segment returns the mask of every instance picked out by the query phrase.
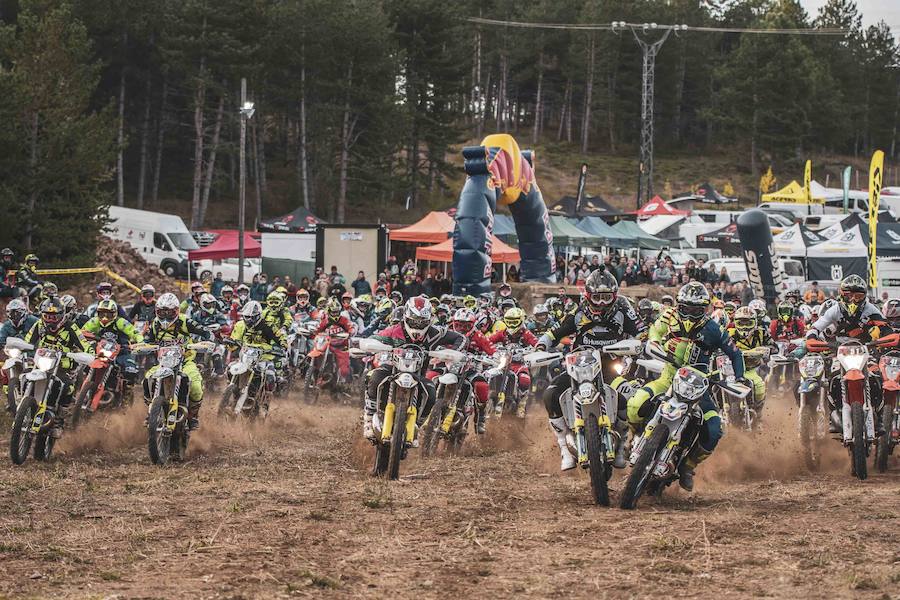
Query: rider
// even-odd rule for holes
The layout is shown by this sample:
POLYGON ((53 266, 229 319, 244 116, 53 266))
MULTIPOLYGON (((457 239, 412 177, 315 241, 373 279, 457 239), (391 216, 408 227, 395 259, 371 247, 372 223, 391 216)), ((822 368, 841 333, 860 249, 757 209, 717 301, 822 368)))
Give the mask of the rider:
MULTIPOLYGON (((81 318, 83 322, 78 324, 82 326, 89 320, 95 316, 100 303, 105 300, 113 300, 113 290, 112 285, 108 282, 101 282, 95 287, 96 297, 96 301, 87 307, 81 318)), ((122 307, 117 305, 117 312, 118 316, 127 319, 129 318, 122 307)))
POLYGON ((537 304, 533 309, 533 318, 527 324, 528 329, 535 335, 539 336, 556 326, 556 322, 551 316, 546 304, 537 304))
POLYGON ((76 326, 66 322, 64 309, 59 299, 47 299, 40 307, 41 317, 32 327, 24 337, 25 342, 37 348, 51 348, 61 351, 60 367, 56 373, 63 385, 59 402, 60 412, 55 421, 51 434, 55 438, 59 438, 62 434, 66 418, 70 412, 73 400, 75 367, 76 363, 65 354, 71 352, 91 352, 90 346, 76 326))
POLYGON ((28 297, 34 299, 39 294, 42 283, 36 273, 37 266, 40 262, 39 258, 34 254, 27 254, 16 273, 16 278, 17 286, 23 289, 28 297))
MULTIPOLYGON (((615 343, 623 339, 637 337, 646 330, 646 326, 628 302, 623 298, 618 297, 618 282, 606 269, 597 269, 590 274, 585 282, 583 295, 578 307, 574 312, 568 313, 560 323, 541 337, 538 346, 543 349, 555 346, 565 337, 574 336, 573 348, 584 346, 599 348, 615 343)), ((571 435, 560 408, 560 397, 571 385, 571 377, 564 371, 553 379, 544 393, 543 400, 548 412, 550 426, 556 436, 561 455, 561 471, 576 467, 576 459, 568 448, 567 437, 571 435)), ((604 362, 604 381, 612 381, 617 374, 608 366, 612 361, 604 362)), ((617 463, 624 467, 623 447, 617 449, 617 463)))
POLYGON ((287 332, 290 331, 293 320, 289 310, 285 307, 286 296, 282 291, 275 290, 266 297, 266 307, 263 311, 263 319, 274 329, 283 329, 287 332))
POLYGON ((12 274, 15 270, 15 265, 14 261, 15 257, 14 252, 9 248, 3 248, 0 252, 0 298, 19 297, 20 291, 15 282, 15 275, 12 274))
MULTIPOLYGON (((400 323, 387 327, 370 338, 395 347, 414 343, 427 351, 442 347, 448 347, 461 351, 465 348, 468 342, 466 337, 454 331, 434 325, 432 321, 432 307, 425 296, 414 296, 405 303, 400 323)), ((379 407, 383 408, 387 401, 386 386, 379 389, 381 382, 392 373, 392 366, 381 366, 371 371, 365 400, 364 421, 364 436, 371 439, 375 436, 372 419, 379 407)), ((429 361, 424 361, 417 378, 425 387, 427 394, 425 406, 418 406, 417 425, 421 426, 429 414, 434 403, 436 392, 435 387, 431 380, 438 373, 428 370, 429 361)))
POLYGON ((200 302, 201 296, 207 291, 201 281, 194 281, 190 286, 191 295, 180 303, 180 311, 189 318, 193 319, 197 319, 200 309, 200 302))
MULTIPOLYGON (((807 350, 813 352, 827 349, 824 343, 826 332, 835 336, 844 336, 857 339, 865 344, 894 332, 876 305, 869 301, 867 295, 868 287, 865 280, 859 275, 853 274, 844 278, 840 283, 838 301, 820 313, 819 317, 807 330, 807 350)), ((841 397, 841 377, 833 377, 830 386, 829 402, 832 408, 830 430, 833 434, 841 431, 842 416, 837 404, 837 399, 841 397)), ((882 398, 880 372, 869 372, 870 382, 871 403, 876 415, 881 413, 882 398)), ((883 433, 882 419, 875 419, 875 426, 879 434, 883 433)))
MULTIPOLYGON (((658 344, 682 362, 709 369, 712 353, 719 349, 731 359, 736 379, 744 381, 744 363, 742 354, 726 331, 719 325, 711 320, 708 311, 711 301, 710 294, 704 285, 697 282, 692 282, 683 286, 678 293, 678 303, 672 320, 666 323, 657 322, 661 327, 652 328, 648 340, 658 344)), ((723 432, 716 404, 708 392, 699 403, 703 414, 703 425, 698 444, 682 464, 680 470, 680 485, 688 491, 693 489, 694 472, 698 464, 704 460, 713 452, 723 432)), ((635 430, 639 430, 651 415, 653 404, 650 399, 667 391, 671 385, 676 369, 673 365, 667 363, 659 379, 648 382, 627 401, 628 422, 635 430)))
MULTIPOLYGON (((8 303, 6 310, 7 319, 0 327, 0 347, 3 347, 9 337, 13 337, 22 338, 27 334, 38 320, 38 317, 30 313, 24 301, 19 298, 15 298, 8 303)), ((5 394, 7 401, 7 410, 11 413, 15 413, 16 407, 12 402, 12 398, 9 394, 5 394)), ((7 373, 3 372, 2 376, 4 387, 8 384, 7 373)))
POLYGON ((131 387, 136 381, 138 368, 128 347, 129 344, 138 344, 143 342, 143 337, 127 319, 120 317, 118 307, 115 301, 109 299, 101 301, 98 305, 95 316, 82 326, 82 334, 88 333, 96 340, 109 336, 121 346, 115 362, 122 372, 123 380, 127 386, 125 396, 130 397, 131 387))
MULTIPOLYGON (((467 350, 471 352, 479 352, 488 355, 492 355, 496 352, 493 344, 475 327, 476 315, 470 310, 464 307, 457 309, 453 316, 451 324, 453 330, 466 337, 468 341, 467 350)), ((474 388, 476 400, 476 434, 485 434, 485 427, 487 404, 489 397, 489 385, 482 375, 474 369, 466 375, 466 379, 471 381, 474 388)))
POLYGON ((313 320, 314 307, 310 303, 310 293, 305 289, 301 288, 297 292, 295 297, 296 299, 294 307, 294 319, 302 323, 313 320))
MULTIPOLYGON (((192 336, 197 336, 205 340, 212 339, 210 332, 201 327, 196 321, 180 313, 180 305, 176 296, 171 293, 164 293, 156 302, 155 318, 151 323, 144 338, 147 343, 166 345, 180 344, 185 351, 182 372, 190 380, 188 425, 190 430, 199 428, 199 414, 203 399, 203 379, 194 360, 196 353, 184 347, 192 342, 192 336)), ((144 396, 147 403, 151 401, 148 380, 159 366, 154 366, 146 372, 144 384, 144 396)))
POLYGON ((777 319, 773 320, 770 325, 769 332, 773 340, 778 341, 787 341, 798 338, 802 338, 805 334, 806 330, 805 325, 802 319, 796 316, 794 306, 786 301, 779 304, 777 308, 777 319))
POLYGON ((765 302, 760 299, 754 299, 749 302, 748 307, 755 312, 758 326, 764 329, 768 332, 770 328, 771 319, 769 318, 765 302))
POLYGON ((132 305, 127 317, 132 323, 139 322, 149 323, 155 316, 155 287, 149 283, 141 286, 140 299, 132 305))
POLYGON ((440 326, 448 326, 450 321, 451 311, 450 306, 446 304, 438 304, 435 310, 435 316, 436 324, 440 326))
POLYGON ((390 318, 396 307, 393 301, 388 298, 385 298, 379 301, 373 312, 373 317, 371 321, 365 329, 358 333, 359 337, 368 337, 374 333, 386 327, 390 322, 390 318))
MULTIPOLYGON (((287 349, 287 338, 283 329, 274 328, 264 320, 264 311, 258 301, 250 301, 241 309, 241 319, 234 326, 228 339, 237 346, 244 345, 260 348, 266 353, 261 358, 272 366, 276 357, 272 350, 280 349, 283 356, 287 349)), ((266 372, 266 380, 268 391, 274 391, 276 382, 276 373, 274 367, 266 372)), ((263 409, 268 412, 267 404, 263 409)))
POLYGON ((503 301, 507 300, 511 301, 514 306, 518 304, 513 296, 512 287, 507 283, 502 283, 499 287, 497 295, 495 299, 496 305, 499 307, 503 301))
POLYGON ((762 356, 748 351, 769 347, 773 344, 768 329, 758 326, 758 313, 749 307, 741 307, 734 313, 733 326, 728 329, 728 333, 744 356, 744 377, 752 384, 753 390, 751 408, 756 411, 757 418, 761 419, 766 393, 766 383, 756 370, 763 362, 762 356))
POLYGON ((349 339, 343 339, 333 336, 337 333, 346 332, 349 336, 354 334, 355 328, 352 322, 343 312, 341 305, 335 297, 331 297, 327 301, 324 315, 313 335, 325 332, 331 337, 330 349, 334 356, 338 367, 340 378, 345 381, 349 380, 350 370, 349 353, 347 349, 349 339))
MULTIPOLYGON (((502 326, 487 338, 493 344, 508 344, 533 347, 537 345, 538 339, 533 333, 524 326, 526 314, 524 310, 518 307, 507 309, 501 322, 502 326)), ((526 409, 525 394, 531 386, 531 379, 528 367, 521 363, 512 363, 509 370, 515 374, 520 394, 520 398, 517 408, 517 417, 524 418, 526 409)))
POLYGON ((238 304, 238 308, 242 307, 249 301, 250 289, 246 284, 240 283, 235 290, 236 298, 238 304))

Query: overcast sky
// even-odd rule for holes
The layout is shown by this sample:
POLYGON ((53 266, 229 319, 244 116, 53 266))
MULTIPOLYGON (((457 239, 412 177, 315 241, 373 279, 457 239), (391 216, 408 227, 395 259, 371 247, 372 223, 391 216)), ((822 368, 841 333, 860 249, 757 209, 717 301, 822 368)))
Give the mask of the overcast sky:
MULTIPOLYGON (((865 26, 872 25, 881 20, 885 20, 893 31, 896 39, 900 33, 900 0, 856 0, 857 7, 862 15, 863 25, 865 26)), ((825 4, 827 0, 800 0, 800 2, 813 19, 818 13, 819 8, 825 4)))

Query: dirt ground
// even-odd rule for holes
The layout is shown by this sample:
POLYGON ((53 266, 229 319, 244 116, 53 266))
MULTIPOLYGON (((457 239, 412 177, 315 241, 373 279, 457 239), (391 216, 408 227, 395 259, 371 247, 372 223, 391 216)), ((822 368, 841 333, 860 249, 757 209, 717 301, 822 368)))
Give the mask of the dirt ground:
MULTIPOLYGON (((751 438, 730 431, 713 457, 703 466, 693 495, 670 488, 660 502, 644 498, 635 512, 592 506, 585 472, 558 472, 558 453, 542 412, 536 409, 524 431, 501 424, 459 457, 411 458, 402 465, 403 480, 389 484, 367 476, 372 447, 360 440, 357 410, 339 406, 308 407, 283 399, 264 426, 221 424, 207 414, 202 428, 192 439, 187 463, 161 469, 148 464, 139 406, 131 414, 99 418, 78 432, 68 432, 53 462, 12 467, 6 457, 7 439, 4 433, 0 489, 0 598, 166 598, 392 597, 397 598, 638 598, 649 597, 900 598, 900 460, 893 458, 890 472, 861 482, 850 478, 847 456, 836 442, 822 473, 809 474, 797 456, 793 416, 772 401, 766 431, 751 438)), ((613 478, 614 494, 623 485, 622 473, 613 478)))

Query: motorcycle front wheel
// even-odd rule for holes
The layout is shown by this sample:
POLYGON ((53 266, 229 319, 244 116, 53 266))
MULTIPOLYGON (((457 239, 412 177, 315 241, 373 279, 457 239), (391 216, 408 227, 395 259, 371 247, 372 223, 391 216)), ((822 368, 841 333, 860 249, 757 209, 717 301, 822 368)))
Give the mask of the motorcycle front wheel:
POLYGON ((229 417, 237 397, 236 391, 237 391, 235 384, 231 383, 226 388, 224 391, 218 407, 217 414, 220 417, 229 417))
POLYGON ((597 421, 594 417, 589 417, 585 422, 584 434, 586 439, 588 463, 593 501, 602 506, 610 506, 608 484, 608 466, 606 460, 606 452, 601 435, 601 430, 597 421))
POLYGON ((634 509, 645 488, 651 477, 653 469, 656 463, 656 457, 661 449, 668 441, 670 433, 667 425, 659 423, 653 431, 650 437, 644 445, 638 458, 628 478, 620 500, 620 508, 625 509, 634 509))
POLYGON ((884 429, 884 434, 878 440, 875 457, 875 465, 878 472, 882 473, 887 471, 888 463, 891 447, 891 437, 893 424, 894 408, 885 402, 880 416, 882 425, 884 429))
POLYGON ((851 407, 851 424, 853 437, 850 450, 852 465, 852 473, 859 479, 864 481, 867 477, 867 457, 866 448, 865 413, 862 403, 854 403, 851 407))
POLYGON ((49 461, 51 457, 56 440, 50 433, 49 427, 44 429, 46 430, 36 435, 34 441, 35 446, 34 451, 34 458, 39 461, 49 461))
POLYGON ((162 465, 168 463, 171 447, 172 434, 169 433, 166 426, 168 404, 163 396, 157 396, 152 402, 148 418, 148 453, 153 464, 162 465))
POLYGON ((821 457, 821 451, 820 447, 821 443, 818 432, 818 412, 815 404, 804 404, 800 417, 799 425, 802 450, 807 468, 811 470, 815 470, 819 468, 821 457))
POLYGON ((410 401, 409 397, 405 400, 397 403, 393 421, 390 448, 388 460, 388 479, 395 480, 399 479, 399 473, 400 463, 405 453, 407 411, 410 401))
POLYGON ((36 403, 33 397, 27 397, 22 400, 19 406, 16 413, 10 438, 10 457, 12 462, 17 465, 21 465, 26 461, 31 447, 32 441, 31 425, 36 411, 36 403))

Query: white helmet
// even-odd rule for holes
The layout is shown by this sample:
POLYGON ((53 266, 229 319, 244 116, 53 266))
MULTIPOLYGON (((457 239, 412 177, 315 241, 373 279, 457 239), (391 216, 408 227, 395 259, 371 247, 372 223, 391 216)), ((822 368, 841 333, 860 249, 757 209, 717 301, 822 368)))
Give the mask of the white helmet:
POLYGON ((428 299, 423 296, 409 298, 404 307, 402 320, 406 335, 413 341, 418 343, 424 341, 427 332, 432 320, 432 308, 428 299))
POLYGON ((261 305, 258 301, 253 300, 248 302, 241 310, 241 316, 245 323, 250 327, 254 327, 259 324, 262 317, 262 313, 263 311, 261 305))
POLYGON ((155 307, 156 318, 165 329, 170 326, 178 319, 180 308, 180 303, 177 297, 172 293, 164 293, 157 301, 155 307))

